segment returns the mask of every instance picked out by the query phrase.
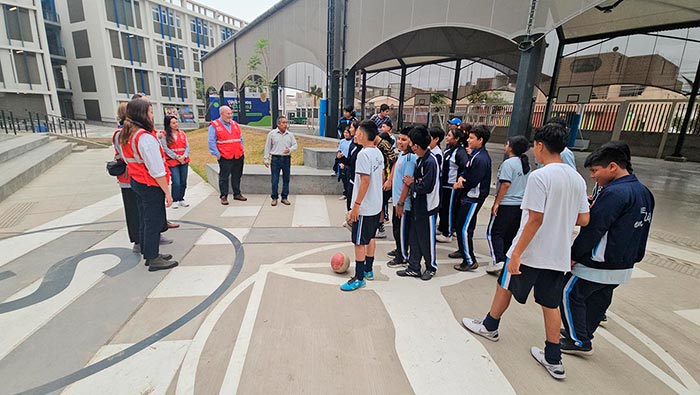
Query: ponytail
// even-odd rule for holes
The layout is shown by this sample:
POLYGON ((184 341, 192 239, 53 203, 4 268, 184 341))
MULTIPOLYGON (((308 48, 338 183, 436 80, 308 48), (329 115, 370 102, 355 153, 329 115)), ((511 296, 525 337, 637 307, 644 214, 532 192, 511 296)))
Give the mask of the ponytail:
POLYGON ((514 155, 519 157, 521 161, 522 168, 523 174, 528 174, 530 171, 529 157, 526 154, 529 148, 529 141, 523 136, 513 136, 508 139, 508 143, 514 155))

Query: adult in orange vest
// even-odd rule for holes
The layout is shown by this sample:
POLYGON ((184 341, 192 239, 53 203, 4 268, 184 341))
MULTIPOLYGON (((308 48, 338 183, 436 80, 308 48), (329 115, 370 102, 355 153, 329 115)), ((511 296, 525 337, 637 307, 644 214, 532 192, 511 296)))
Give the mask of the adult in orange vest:
POLYGON ((173 116, 165 115, 164 122, 165 129, 160 141, 167 158, 165 164, 169 167, 172 179, 171 189, 173 198, 173 204, 172 208, 185 207, 190 205, 184 201, 185 192, 187 185, 187 176, 190 159, 190 147, 185 133, 179 129, 179 124, 177 118, 173 116))
POLYGON ((153 127, 153 110, 150 101, 140 99, 130 100, 127 106, 127 116, 118 140, 123 158, 127 165, 131 188, 135 192, 140 215, 140 240, 141 252, 150 271, 168 269, 178 265, 178 261, 172 261, 172 256, 159 254, 160 233, 166 220, 164 208, 172 206, 172 197, 168 187, 169 177, 163 161, 163 153, 161 145, 152 133, 153 127))
MULTIPOLYGON (((136 194, 131 188, 128 170, 116 177, 120 187, 125 213, 125 217, 127 226, 127 230, 130 241, 133 245, 132 250, 136 253, 140 253, 140 242, 139 227, 140 217, 138 209, 136 194)), ((119 104, 117 112, 117 118, 119 122, 119 127, 114 133, 112 137, 112 141, 115 152, 114 160, 124 161, 120 146, 118 140, 122 130, 122 126, 126 118, 126 111, 127 103, 123 102, 119 104)))
POLYGON ((220 118, 216 120, 212 121, 208 129, 208 147, 211 154, 217 157, 219 165, 219 177, 220 199, 222 205, 228 205, 229 178, 235 200, 244 201, 248 199, 242 195, 240 189, 240 181, 243 173, 244 157, 244 145, 241 131, 237 122, 233 121, 233 113, 230 107, 226 106, 221 106, 219 110, 220 114, 220 118))

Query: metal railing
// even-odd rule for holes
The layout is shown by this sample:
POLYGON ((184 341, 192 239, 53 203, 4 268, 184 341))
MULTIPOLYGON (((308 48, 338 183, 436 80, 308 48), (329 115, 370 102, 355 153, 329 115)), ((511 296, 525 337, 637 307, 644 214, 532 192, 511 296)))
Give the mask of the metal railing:
POLYGON ((0 129, 7 134, 12 133, 16 135, 19 132, 43 133, 48 132, 69 135, 76 137, 87 138, 86 124, 82 121, 76 120, 53 115, 41 114, 37 112, 33 113, 29 111, 21 114, 16 114, 12 111, 0 109, 0 129))
POLYGON ((57 12, 53 10, 48 9, 44 9, 43 12, 43 17, 45 21, 48 21, 56 23, 60 23, 60 18, 57 12))

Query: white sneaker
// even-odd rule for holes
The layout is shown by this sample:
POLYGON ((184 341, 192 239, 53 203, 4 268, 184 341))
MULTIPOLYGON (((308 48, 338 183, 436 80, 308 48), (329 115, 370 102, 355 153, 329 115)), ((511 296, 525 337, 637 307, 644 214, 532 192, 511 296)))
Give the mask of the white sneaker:
POLYGON ((346 196, 341 196, 337 199, 339 200, 343 201, 341 200, 346 200, 346 196))
POLYGON ((343 227, 349 230, 350 231, 352 231, 352 225, 346 221, 345 220, 342 224, 342 228, 343 227))
POLYGON ((189 207, 190 205, 190 204, 183 200, 182 200, 180 201, 179 202, 179 207, 189 207))
POLYGON ((499 340, 498 330, 488 331, 483 324, 483 320, 477 320, 469 318, 463 318, 462 322, 465 328, 471 332, 494 342, 499 340))
POLYGON ((500 262, 493 264, 493 263, 488 265, 485 269, 487 273, 491 273, 492 274, 500 272, 503 268, 504 266, 504 262, 500 262))
POLYGON ((452 236, 445 236, 442 234, 437 234, 436 239, 437 242, 442 243, 448 243, 452 242, 452 236))
POLYGON ((375 238, 382 239, 386 238, 387 236, 385 232, 386 231, 377 231, 375 237, 375 238))
POLYGON ((547 371, 552 377, 556 379, 561 380, 566 378, 565 370, 561 361, 557 364, 551 364, 546 361, 544 351, 537 347, 531 347, 531 354, 535 360, 539 362, 547 371))
POLYGON ((173 209, 178 209, 179 207, 179 206, 178 202, 173 202, 170 208, 173 209))

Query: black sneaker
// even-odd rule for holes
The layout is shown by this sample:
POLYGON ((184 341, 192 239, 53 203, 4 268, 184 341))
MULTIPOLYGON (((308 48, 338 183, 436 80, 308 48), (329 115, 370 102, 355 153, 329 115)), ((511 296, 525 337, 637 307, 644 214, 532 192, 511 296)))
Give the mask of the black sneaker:
MULTIPOLYGON (((165 260, 171 260, 173 256, 170 254, 159 254, 159 257, 165 260)), ((149 266, 150 264, 149 260, 146 260, 144 264, 145 266, 149 266)))
POLYGON ((421 277, 421 273, 414 271, 411 269, 403 269, 405 270, 400 270, 396 272, 398 276, 403 277, 414 277, 418 278, 421 277))
POLYGON ((575 355, 579 355, 588 356, 593 354, 592 346, 578 346, 575 341, 566 337, 560 339, 560 345, 562 354, 563 353, 575 355))
POLYGON ((392 257, 392 258, 397 256, 397 250, 395 249, 387 253, 387 256, 392 257))
POLYGON ((452 259, 463 259, 463 253, 460 251, 455 251, 453 252, 448 254, 448 257, 452 259))
POLYGON ((387 266, 390 268, 396 268, 403 267, 407 267, 407 263, 403 261, 404 260, 397 258, 395 258, 388 262, 387 261, 387 266))
POLYGON ((421 278, 423 281, 427 281, 431 279, 435 276, 436 272, 434 271, 429 270, 425 270, 422 275, 421 278))
POLYGON ((466 272, 467 271, 471 271, 476 270, 479 266, 477 262, 474 262, 470 264, 463 262, 461 264, 455 265, 453 266, 455 270, 466 272))

